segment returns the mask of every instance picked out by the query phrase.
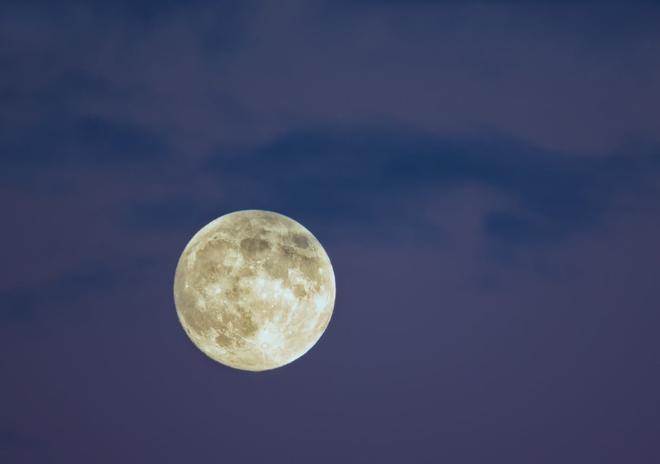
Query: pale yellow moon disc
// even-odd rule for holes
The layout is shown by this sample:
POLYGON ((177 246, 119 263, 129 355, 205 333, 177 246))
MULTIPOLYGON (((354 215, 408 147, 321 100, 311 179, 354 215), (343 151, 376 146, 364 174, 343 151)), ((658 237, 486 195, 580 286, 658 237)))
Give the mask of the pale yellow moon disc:
POLYGON ((187 244, 177 264, 174 285, 174 298, 179 319, 188 336, 199 349, 211 358, 233 368, 254 371, 273 369, 289 363, 306 353, 319 339, 330 321, 335 301, 335 278, 330 260, 324 249, 310 231, 295 221, 281 214, 259 210, 245 210, 224 215, 205 226, 187 244))

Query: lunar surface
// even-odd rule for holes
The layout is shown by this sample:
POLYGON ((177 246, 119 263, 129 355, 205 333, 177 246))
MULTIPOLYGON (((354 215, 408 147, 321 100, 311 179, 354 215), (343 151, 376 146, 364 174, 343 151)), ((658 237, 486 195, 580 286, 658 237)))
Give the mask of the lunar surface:
POLYGON ((258 210, 245 210, 224 215, 205 226, 187 244, 178 262, 174 284, 174 297, 179 319, 188 336, 199 349, 214 360, 234 368, 253 371, 273 369, 289 363, 306 353, 319 339, 329 323, 333 310, 335 298, 335 280, 331 263, 324 249, 310 231, 292 219, 276 213, 258 210))

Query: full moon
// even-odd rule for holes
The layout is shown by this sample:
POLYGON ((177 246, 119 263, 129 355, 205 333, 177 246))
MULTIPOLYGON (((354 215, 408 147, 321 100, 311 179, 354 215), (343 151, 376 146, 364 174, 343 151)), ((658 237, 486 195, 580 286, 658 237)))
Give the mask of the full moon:
POLYGON ((311 232, 297 222, 281 214, 259 210, 245 210, 224 215, 208 224, 195 234, 183 251, 176 269, 174 283, 174 297, 178 317, 188 336, 199 349, 211 358, 227 366, 243 370, 260 371, 276 368, 290 363, 303 355, 315 345, 327 327, 333 311, 335 298, 335 278, 330 260, 324 249, 311 232))

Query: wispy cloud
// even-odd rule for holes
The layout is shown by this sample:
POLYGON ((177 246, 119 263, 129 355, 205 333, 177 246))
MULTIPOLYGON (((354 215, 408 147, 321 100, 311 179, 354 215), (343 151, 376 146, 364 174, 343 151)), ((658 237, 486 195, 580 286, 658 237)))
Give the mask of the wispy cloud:
MULTIPOLYGON (((158 200, 136 207, 132 223, 150 227, 161 227, 173 221, 180 225, 183 217, 198 222, 218 211, 254 207, 275 209, 319 223, 376 228, 386 235, 393 221, 407 223, 428 231, 428 206, 452 190, 474 187, 505 199, 497 208, 487 211, 482 218, 482 232, 486 238, 521 241, 560 238, 571 232, 595 223, 619 193, 635 192, 640 181, 660 168, 660 152, 656 150, 639 150, 635 153, 613 154, 587 158, 548 151, 524 142, 498 136, 446 137, 377 131, 332 131, 316 130, 294 132, 258 149, 239 153, 218 153, 206 162, 199 175, 217 178, 215 200, 204 204, 196 203, 191 195, 199 192, 191 186, 177 198, 158 200)), ((435 225, 442 225, 442 210, 431 211, 436 218, 435 225)))

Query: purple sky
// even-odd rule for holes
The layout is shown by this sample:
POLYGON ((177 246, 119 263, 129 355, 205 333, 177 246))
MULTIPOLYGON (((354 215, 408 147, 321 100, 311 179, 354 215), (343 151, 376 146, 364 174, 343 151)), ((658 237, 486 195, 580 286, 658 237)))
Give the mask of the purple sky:
POLYGON ((114 2, 7 1, 0 6, 0 208, 4 217, 0 317, 0 462, 17 463, 220 462, 601 464, 660 463, 660 288, 657 284, 660 260, 660 8, 647 3, 496 2, 356 1, 201 2, 129 0, 114 2), (234 371, 211 361, 192 345, 179 325, 171 296, 175 263, 188 240, 203 225, 226 212, 249 208, 270 209, 289 215, 312 230, 332 259, 337 281, 336 311, 325 335, 307 355, 285 368, 259 374, 234 371))

